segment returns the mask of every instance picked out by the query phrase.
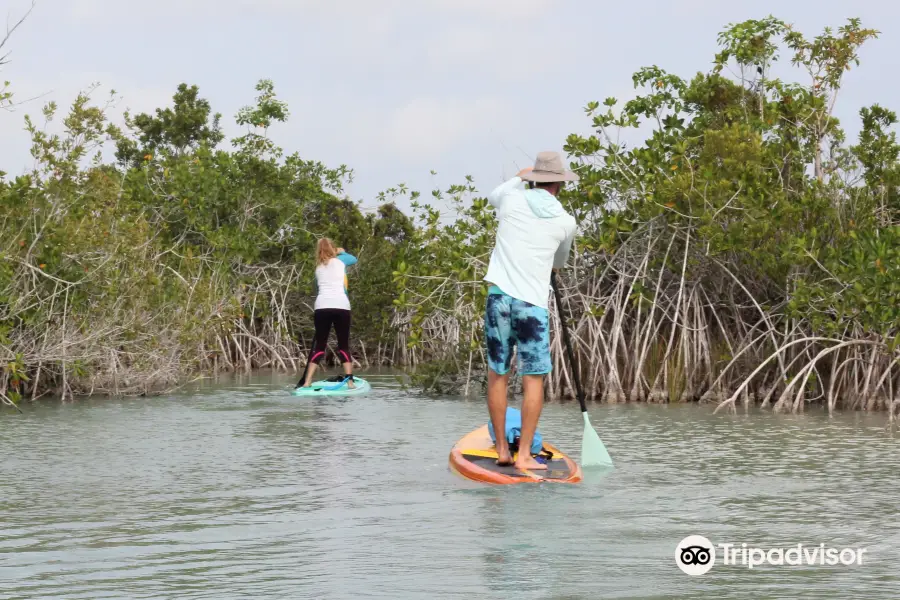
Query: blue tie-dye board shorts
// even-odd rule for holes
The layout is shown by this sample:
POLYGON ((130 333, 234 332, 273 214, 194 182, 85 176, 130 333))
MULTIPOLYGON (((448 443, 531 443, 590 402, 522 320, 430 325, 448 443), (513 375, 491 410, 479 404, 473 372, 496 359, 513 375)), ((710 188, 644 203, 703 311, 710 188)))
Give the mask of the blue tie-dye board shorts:
POLYGON ((549 313, 546 309, 512 297, 504 293, 495 286, 491 286, 486 303, 485 320, 485 337, 489 368, 499 375, 504 375, 510 370, 513 351, 516 347, 519 373, 523 375, 544 375, 550 373, 552 369, 550 350, 549 323, 549 313))

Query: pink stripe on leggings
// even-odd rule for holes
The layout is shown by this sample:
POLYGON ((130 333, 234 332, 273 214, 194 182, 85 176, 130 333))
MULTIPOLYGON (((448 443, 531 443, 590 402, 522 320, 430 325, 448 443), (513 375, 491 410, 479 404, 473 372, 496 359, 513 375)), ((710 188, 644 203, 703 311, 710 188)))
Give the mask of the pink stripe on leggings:
POLYGON ((351 362, 351 360, 349 356, 345 351, 341 350, 338 351, 346 358, 346 362, 351 362))

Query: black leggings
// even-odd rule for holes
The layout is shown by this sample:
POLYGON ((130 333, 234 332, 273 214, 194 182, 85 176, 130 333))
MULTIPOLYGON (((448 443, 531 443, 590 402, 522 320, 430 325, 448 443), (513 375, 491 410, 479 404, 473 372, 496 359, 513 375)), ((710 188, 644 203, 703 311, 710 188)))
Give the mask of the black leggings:
POLYGON ((317 309, 314 314, 315 336, 308 362, 320 364, 325 355, 325 351, 332 326, 335 328, 338 344, 339 353, 341 357, 341 363, 352 362, 350 351, 349 342, 351 319, 351 311, 342 309, 317 309))

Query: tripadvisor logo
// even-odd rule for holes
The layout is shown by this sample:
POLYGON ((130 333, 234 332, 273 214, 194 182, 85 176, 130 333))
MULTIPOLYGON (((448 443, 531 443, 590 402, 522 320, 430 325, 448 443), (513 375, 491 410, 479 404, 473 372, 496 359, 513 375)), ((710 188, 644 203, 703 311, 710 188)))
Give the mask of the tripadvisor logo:
POLYGON ((696 535, 692 535, 683 539, 678 545, 676 549, 676 563, 681 570, 685 573, 692 576, 696 576, 705 574, 714 566, 716 558, 715 546, 705 537, 696 535))
POLYGON ((685 538, 677 545, 675 556, 678 567, 685 573, 692 576, 704 575, 716 564, 717 555, 720 555, 722 564, 728 566, 742 566, 752 569, 761 565, 782 566, 823 565, 834 566, 840 564, 845 566, 862 565, 866 548, 848 548, 838 549, 821 544, 814 546, 806 546, 799 544, 786 548, 772 548, 768 550, 743 544, 738 545, 729 543, 715 545, 703 536, 692 535, 685 538))

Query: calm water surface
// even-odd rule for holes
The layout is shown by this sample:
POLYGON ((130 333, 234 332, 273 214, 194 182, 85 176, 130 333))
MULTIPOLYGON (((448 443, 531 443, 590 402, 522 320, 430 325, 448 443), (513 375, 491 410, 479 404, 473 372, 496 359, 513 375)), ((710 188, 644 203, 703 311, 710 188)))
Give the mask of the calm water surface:
MULTIPOLYGON (((221 383, 168 398, 41 403, 24 406, 25 414, 0 412, 0 598, 514 598, 518 599, 671 598, 898 598, 900 487, 899 443, 881 416, 828 416, 715 415, 706 407, 592 406, 590 416, 618 465, 611 472, 589 473, 584 484, 488 487, 461 480, 447 471, 447 453, 458 438, 487 420, 482 400, 427 399, 402 391, 390 375, 371 375, 375 389, 368 397, 304 399, 287 395, 294 378, 267 375, 221 383), (715 542, 771 548, 805 545, 867 548, 862 566, 722 566, 721 561, 706 575, 689 578, 675 565, 675 545, 693 533, 715 542)), ((583 425, 577 402, 546 405, 540 427, 545 437, 577 456, 583 425)))

